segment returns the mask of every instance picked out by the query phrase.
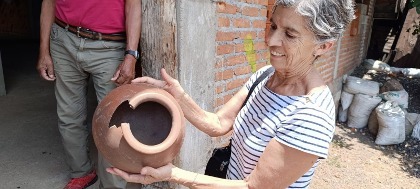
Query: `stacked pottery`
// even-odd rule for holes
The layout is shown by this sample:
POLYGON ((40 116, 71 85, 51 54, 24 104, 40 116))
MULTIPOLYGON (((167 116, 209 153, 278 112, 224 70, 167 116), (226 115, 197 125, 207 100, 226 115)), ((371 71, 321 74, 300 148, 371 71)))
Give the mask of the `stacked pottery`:
POLYGON ((157 168, 167 164, 173 160, 179 152, 183 141, 185 129, 185 121, 182 110, 173 97, 167 92, 161 89, 152 87, 146 84, 128 84, 119 87, 111 91, 98 105, 93 117, 93 137, 96 145, 102 156, 110 162, 113 166, 131 173, 139 173, 142 167, 149 166, 157 168))

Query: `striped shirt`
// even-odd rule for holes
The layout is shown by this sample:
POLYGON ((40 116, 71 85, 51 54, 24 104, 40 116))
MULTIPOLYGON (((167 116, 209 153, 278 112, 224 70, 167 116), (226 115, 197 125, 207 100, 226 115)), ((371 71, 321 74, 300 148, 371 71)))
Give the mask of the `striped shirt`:
MULTIPOLYGON (((335 127, 335 107, 333 98, 328 87, 311 95, 297 96, 285 96, 277 94, 268 89, 265 85, 267 81, 273 74, 270 75, 259 83, 255 88, 245 105, 240 111, 235 120, 232 138, 232 152, 227 175, 227 179, 240 180, 248 176, 255 167, 266 146, 272 138, 283 144, 310 154, 318 156, 322 159, 327 157, 329 145, 332 139, 335 127)), ((319 160, 301 177, 288 188, 308 188, 316 167, 317 167, 319 160)), ((271 66, 266 66, 257 71, 247 82, 246 85, 248 91, 256 79, 271 66)))

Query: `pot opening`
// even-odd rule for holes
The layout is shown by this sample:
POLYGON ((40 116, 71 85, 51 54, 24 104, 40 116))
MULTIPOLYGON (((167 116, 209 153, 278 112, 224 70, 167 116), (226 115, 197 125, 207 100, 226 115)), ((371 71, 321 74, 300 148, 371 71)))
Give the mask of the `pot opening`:
POLYGON ((153 101, 147 101, 140 104, 134 109, 131 108, 128 101, 124 101, 126 102, 121 103, 115 111, 110 121, 110 127, 114 125, 120 127, 122 123, 129 123, 131 131, 134 137, 141 143, 147 145, 156 145, 162 143, 168 136, 171 130, 172 126, 172 117, 169 110, 161 104, 153 101))

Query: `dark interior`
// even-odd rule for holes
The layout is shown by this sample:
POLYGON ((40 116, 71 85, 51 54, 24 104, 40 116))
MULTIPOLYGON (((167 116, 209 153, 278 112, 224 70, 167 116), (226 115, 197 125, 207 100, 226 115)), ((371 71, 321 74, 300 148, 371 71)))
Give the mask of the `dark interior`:
POLYGON ((112 117, 110 122, 110 126, 116 125, 117 127, 121 126, 121 123, 129 123, 132 132, 135 138, 141 143, 147 145, 155 145, 159 144, 165 140, 168 136, 172 127, 172 117, 169 111, 162 105, 156 102, 150 101, 145 102, 140 104, 133 110, 129 105, 128 101, 125 101, 117 108, 112 117))

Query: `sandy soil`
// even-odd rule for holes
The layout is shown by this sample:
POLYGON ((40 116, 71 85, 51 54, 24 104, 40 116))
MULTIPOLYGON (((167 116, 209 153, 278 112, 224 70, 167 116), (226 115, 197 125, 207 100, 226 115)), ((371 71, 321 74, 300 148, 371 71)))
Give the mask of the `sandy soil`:
MULTIPOLYGON (((312 181, 311 188, 319 189, 338 188, 356 189, 363 188, 385 188, 393 189, 395 188, 420 189, 420 179, 410 170, 406 166, 406 155, 390 147, 380 146, 375 144, 373 138, 366 130, 359 130, 351 129, 343 125, 338 124, 336 128, 335 136, 331 145, 328 159, 322 161, 317 170, 312 181)), ((416 141, 412 147, 420 149, 420 141, 416 141)), ((416 158, 415 160, 411 159, 418 168, 420 159, 416 158)))

